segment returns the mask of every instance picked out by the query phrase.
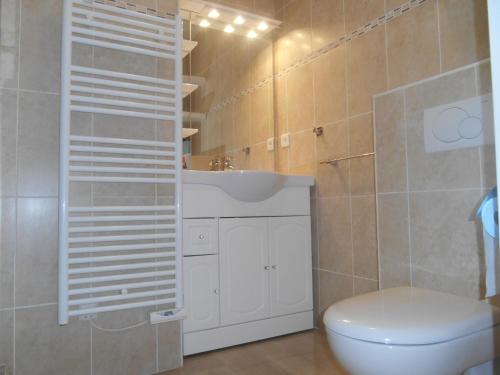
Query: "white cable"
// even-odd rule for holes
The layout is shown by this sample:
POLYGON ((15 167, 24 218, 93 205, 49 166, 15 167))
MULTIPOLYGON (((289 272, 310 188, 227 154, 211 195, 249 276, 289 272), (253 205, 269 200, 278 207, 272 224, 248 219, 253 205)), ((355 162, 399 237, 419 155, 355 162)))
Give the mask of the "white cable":
POLYGON ((148 321, 147 320, 130 326, 122 328, 112 329, 103 328, 96 325, 92 319, 90 322, 92 326, 98 330, 105 332, 120 332, 135 328, 145 325, 148 321))

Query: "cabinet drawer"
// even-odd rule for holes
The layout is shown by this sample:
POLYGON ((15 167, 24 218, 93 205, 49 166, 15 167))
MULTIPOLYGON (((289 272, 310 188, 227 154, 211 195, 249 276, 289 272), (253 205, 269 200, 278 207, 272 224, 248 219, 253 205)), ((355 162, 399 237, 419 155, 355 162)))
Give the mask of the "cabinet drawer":
POLYGON ((218 254, 218 219, 183 219, 183 250, 184 256, 195 255, 218 254))

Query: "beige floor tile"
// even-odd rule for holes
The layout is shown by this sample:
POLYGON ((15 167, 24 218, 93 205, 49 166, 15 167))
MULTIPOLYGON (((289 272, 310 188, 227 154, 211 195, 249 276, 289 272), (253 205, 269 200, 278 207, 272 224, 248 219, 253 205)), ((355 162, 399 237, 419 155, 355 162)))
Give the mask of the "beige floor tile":
POLYGON ((183 367, 175 370, 161 373, 161 375, 248 375, 253 374, 268 375, 348 375, 342 369, 331 353, 324 332, 320 330, 312 330, 304 332, 280 337, 198 355, 190 356, 185 358, 183 367))

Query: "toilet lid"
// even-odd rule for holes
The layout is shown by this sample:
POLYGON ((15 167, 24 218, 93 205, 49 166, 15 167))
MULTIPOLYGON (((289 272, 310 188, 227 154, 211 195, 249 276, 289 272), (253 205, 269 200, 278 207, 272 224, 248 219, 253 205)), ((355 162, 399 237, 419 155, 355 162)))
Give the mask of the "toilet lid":
POLYGON ((347 299, 333 305, 325 312, 324 321, 327 328, 336 333, 355 339, 388 344, 413 345, 437 343, 452 340, 493 326, 500 322, 500 309, 487 303, 444 293, 418 288, 400 287, 375 292, 347 299))

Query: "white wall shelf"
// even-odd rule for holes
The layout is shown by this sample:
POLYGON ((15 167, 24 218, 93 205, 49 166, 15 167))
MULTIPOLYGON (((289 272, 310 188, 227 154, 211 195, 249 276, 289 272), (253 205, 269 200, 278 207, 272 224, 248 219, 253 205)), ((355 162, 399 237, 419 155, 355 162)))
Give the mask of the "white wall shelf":
POLYGON ((182 133, 183 139, 184 139, 188 138, 194 135, 200 131, 197 129, 188 128, 184 128, 182 129, 182 133))
POLYGON ((198 44, 198 42, 197 41, 187 40, 183 40, 183 58, 185 58, 198 44))

